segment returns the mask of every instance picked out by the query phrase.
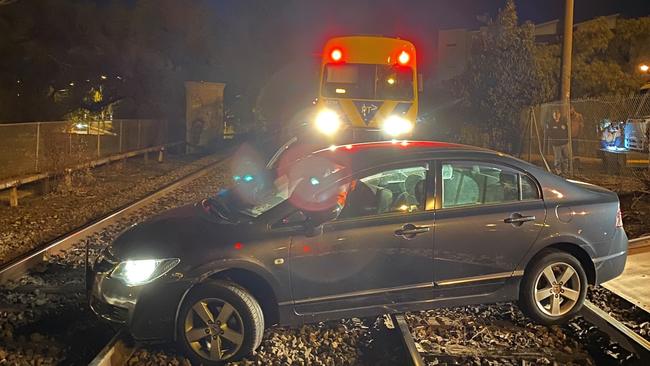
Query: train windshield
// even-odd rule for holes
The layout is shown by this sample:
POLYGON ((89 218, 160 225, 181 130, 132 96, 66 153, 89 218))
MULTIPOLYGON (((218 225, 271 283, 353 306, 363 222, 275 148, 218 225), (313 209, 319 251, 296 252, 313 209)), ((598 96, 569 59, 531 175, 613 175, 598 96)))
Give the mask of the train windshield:
POLYGON ((326 97, 352 99, 413 100, 413 69, 407 66, 391 65, 357 64, 327 64, 323 74, 322 95, 326 97))

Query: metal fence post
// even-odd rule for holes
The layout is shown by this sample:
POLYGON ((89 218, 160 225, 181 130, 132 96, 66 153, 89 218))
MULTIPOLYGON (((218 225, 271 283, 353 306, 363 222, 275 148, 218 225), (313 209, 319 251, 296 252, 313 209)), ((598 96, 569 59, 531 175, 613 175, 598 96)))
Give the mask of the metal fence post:
POLYGON ((36 140, 35 159, 35 171, 38 171, 39 167, 39 154, 40 130, 40 123, 37 123, 36 128, 36 140))
POLYGON ((98 159, 101 155, 101 141, 100 137, 101 135, 99 131, 99 129, 97 129, 97 157, 98 159))
POLYGON ((137 147, 138 149, 141 148, 141 120, 138 120, 138 126, 137 143, 137 147))
POLYGON ((120 127, 119 136, 120 134, 119 141, 119 152, 122 153, 123 145, 123 121, 120 121, 120 127))
POLYGON ((529 117, 528 122, 529 128, 528 149, 528 162, 531 162, 532 158, 531 159, 532 151, 533 127, 533 123, 532 123, 534 111, 534 107, 531 106, 529 112, 529 117))

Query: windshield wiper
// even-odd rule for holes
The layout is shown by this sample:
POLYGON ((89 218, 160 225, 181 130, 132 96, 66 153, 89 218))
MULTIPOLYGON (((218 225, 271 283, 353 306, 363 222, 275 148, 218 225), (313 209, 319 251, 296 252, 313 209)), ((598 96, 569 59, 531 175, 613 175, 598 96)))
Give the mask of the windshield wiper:
POLYGON ((217 216, 223 220, 231 223, 235 223, 239 222, 235 218, 235 216, 226 203, 218 196, 214 197, 210 197, 202 202, 203 207, 213 214, 217 216))

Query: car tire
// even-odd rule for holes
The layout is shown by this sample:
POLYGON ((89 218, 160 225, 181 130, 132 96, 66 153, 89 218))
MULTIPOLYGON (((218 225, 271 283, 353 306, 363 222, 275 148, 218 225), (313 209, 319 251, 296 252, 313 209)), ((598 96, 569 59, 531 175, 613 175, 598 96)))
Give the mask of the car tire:
POLYGON ((177 320, 177 341, 182 349, 193 364, 202 365, 222 365, 227 362, 236 361, 252 353, 261 343, 264 327, 264 319, 262 309, 254 297, 242 287, 231 282, 218 280, 214 280, 194 286, 183 302, 177 320))
POLYGON ((524 313, 541 324, 549 325, 565 323, 573 317, 581 308, 584 302, 588 283, 585 271, 578 259, 566 252, 555 249, 545 249, 538 254, 526 268, 520 287, 519 304, 524 313))

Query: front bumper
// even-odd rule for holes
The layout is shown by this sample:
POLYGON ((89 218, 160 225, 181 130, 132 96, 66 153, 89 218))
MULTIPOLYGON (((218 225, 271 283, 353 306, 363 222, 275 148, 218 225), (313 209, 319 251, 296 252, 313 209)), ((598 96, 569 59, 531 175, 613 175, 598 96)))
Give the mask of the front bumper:
POLYGON ((628 238, 623 228, 618 228, 615 233, 614 237, 611 242, 607 253, 603 255, 593 259, 596 272, 595 284, 600 284, 615 278, 619 276, 624 270, 627 258, 628 250, 628 238))
POLYGON ((130 287, 125 285, 122 281, 109 276, 110 271, 96 264, 92 269, 88 269, 86 274, 89 306, 93 312, 103 319, 127 326, 134 339, 141 341, 174 341, 177 311, 184 296, 191 286, 190 281, 172 280, 164 276, 146 285, 130 287))

